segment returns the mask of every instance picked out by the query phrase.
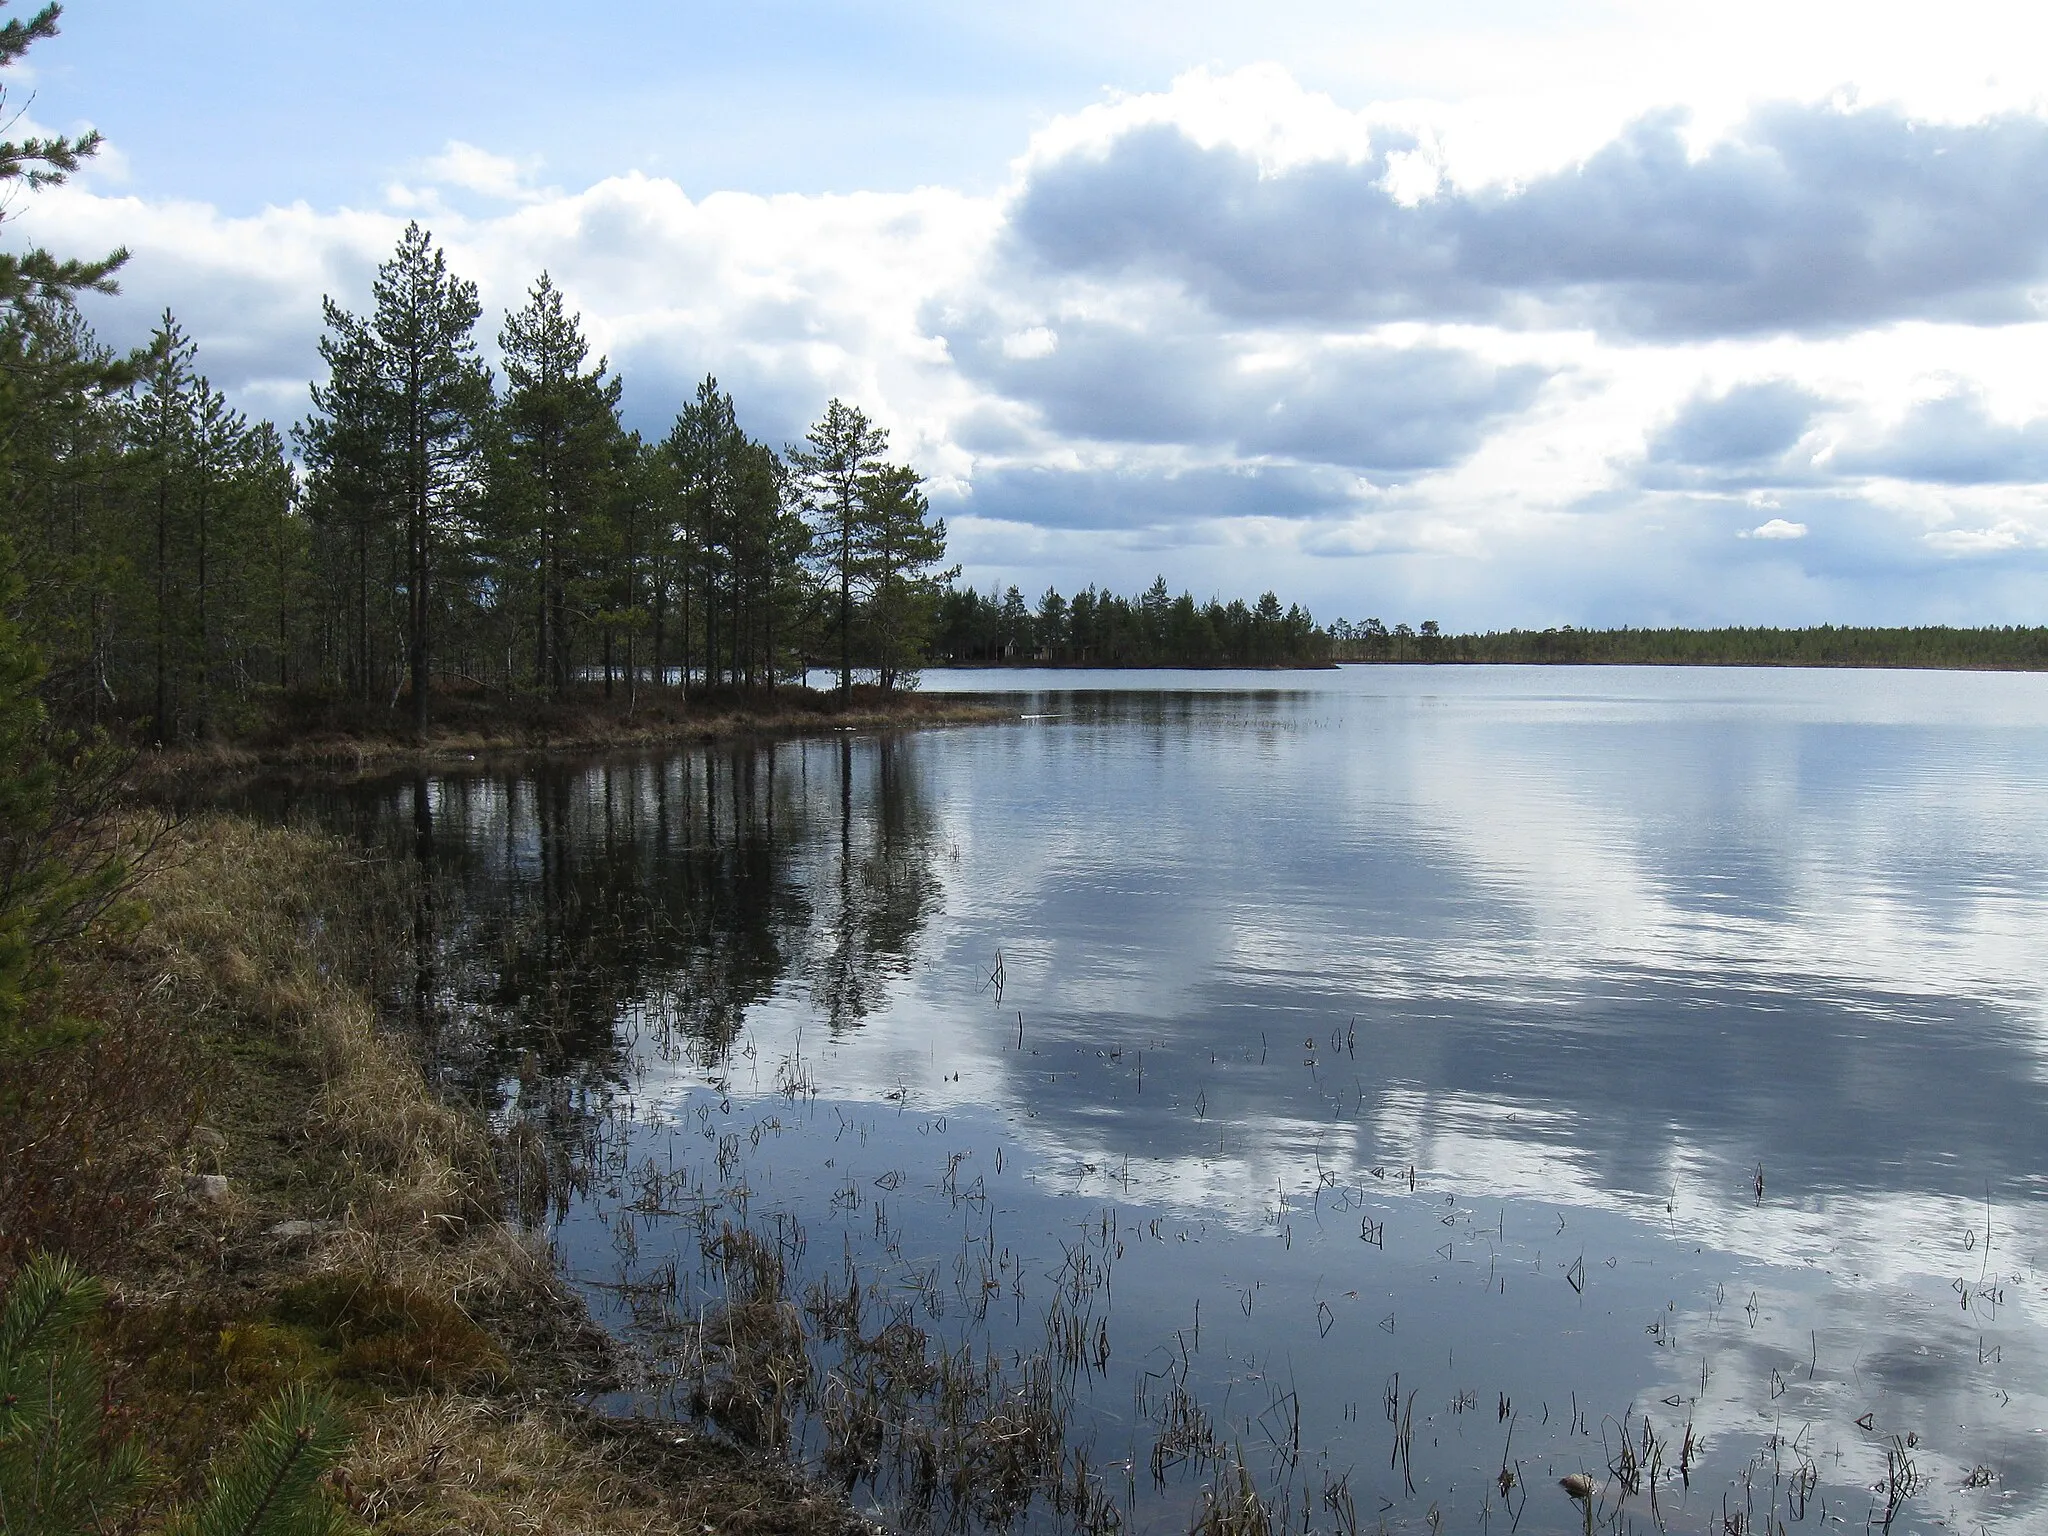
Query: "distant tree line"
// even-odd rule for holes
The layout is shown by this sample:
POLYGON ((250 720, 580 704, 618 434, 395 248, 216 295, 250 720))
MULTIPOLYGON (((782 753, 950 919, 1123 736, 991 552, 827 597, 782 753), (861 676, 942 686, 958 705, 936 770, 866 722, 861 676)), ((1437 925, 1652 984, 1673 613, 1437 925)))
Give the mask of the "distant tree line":
POLYGON ((1267 592, 1252 604, 1171 595, 1163 576, 1133 598, 1089 585, 1070 599, 1050 588, 1032 605, 1015 586, 983 592, 948 582, 939 591, 929 642, 932 659, 957 665, 1292 667, 1350 663, 1417 664, 1589 664, 2048 669, 2048 627, 1771 627, 1552 629, 1448 633, 1434 620, 1388 624, 1377 618, 1316 624, 1306 609, 1267 592))
POLYGON ((1446 634, 1433 622, 1389 628, 1376 619, 1353 625, 1340 619, 1330 626, 1330 656, 1346 662, 1583 664, 2048 669, 2048 627, 1864 627, 1824 625, 1800 628, 1740 627, 1511 630, 1470 634, 1446 634))
POLYGON ((0 323, 0 528, 22 589, 9 607, 47 666, 43 697, 66 719, 139 728, 161 744, 236 731, 276 692, 307 692, 395 712, 424 728, 434 689, 451 683, 554 697, 585 685, 632 701, 642 687, 772 686, 821 656, 849 691, 857 671, 892 689, 923 654, 941 593, 945 533, 909 467, 888 461, 888 435, 853 407, 834 399, 802 443, 781 453, 742 429, 732 397, 708 377, 656 442, 621 426, 619 378, 591 354, 578 317, 544 273, 497 336, 502 379, 478 355, 479 296, 415 223, 379 270, 362 313, 328 299, 311 415, 294 430, 296 456, 275 428, 234 411, 201 371, 196 346, 167 312, 147 348, 120 358, 98 343, 75 304, 79 291, 106 286, 118 261, 8 272, 0 323))
POLYGON ((1255 667, 1317 665, 1329 660, 1330 638, 1297 603, 1284 609, 1270 590, 1249 606, 1243 600, 1197 602, 1188 591, 1174 597, 1161 576, 1145 592, 1129 598, 1089 585, 1069 599, 1050 587, 1032 606, 1015 586, 982 594, 971 587, 949 585, 941 592, 931 645, 933 658, 962 665, 1035 664, 1117 666, 1222 666, 1255 667))

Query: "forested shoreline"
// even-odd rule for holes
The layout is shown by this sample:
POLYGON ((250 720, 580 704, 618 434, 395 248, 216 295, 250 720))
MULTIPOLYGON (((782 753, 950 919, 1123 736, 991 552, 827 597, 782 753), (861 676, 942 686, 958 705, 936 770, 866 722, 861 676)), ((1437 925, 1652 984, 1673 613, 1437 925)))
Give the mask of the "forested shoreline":
POLYGON ((1143 593, 1129 599, 1091 584, 1068 599, 1052 587, 1032 606, 1015 586, 985 594, 949 584, 939 597, 931 642, 933 659, 960 665, 1019 664, 1105 666, 1294 666, 1327 664, 1331 638, 1298 603, 1283 610, 1276 595, 1268 590, 1252 605, 1238 598, 1226 604, 1213 597, 1200 605, 1186 590, 1174 598, 1162 575, 1143 593))
POLYGON ((1331 660, 1358 663, 1839 667, 1854 668, 2048 670, 2048 627, 1859 626, 1575 629, 1518 630, 1446 635, 1428 622, 1412 632, 1407 626, 1349 625, 1337 623, 1328 651, 1331 660))
POLYGON ((2048 626, 1885 626, 1582 628, 1447 633, 1434 621, 1388 625, 1376 618, 1317 625, 1306 609, 1267 592, 1254 604, 1173 596, 1162 576, 1133 598, 1090 585, 1069 598, 1051 588, 1033 605, 1015 586, 983 594, 949 585, 940 593, 931 638, 932 659, 957 666, 1256 668, 1318 667, 1338 664, 1767 666, 2048 670, 2048 626))
MULTIPOLYGON (((150 346, 120 357, 92 338, 76 298, 111 286, 125 251, 87 261, 0 250, 0 1530, 56 1533, 521 1530, 849 1533, 862 1528, 842 1497, 712 1437, 603 1418, 589 1403, 620 1377, 624 1358, 559 1283, 513 1169, 523 1148, 474 1109, 438 1098, 419 1062, 431 1052, 385 1005, 389 980, 413 963, 428 898, 406 862, 231 816, 173 816, 135 803, 132 746, 218 747, 290 703, 350 703, 423 732, 429 704, 497 642, 522 699, 556 705, 637 648, 636 587, 647 476, 675 474, 695 520, 674 675, 713 693, 774 682, 786 647, 783 604, 831 637, 830 586, 799 535, 841 527, 840 655, 896 655, 898 609, 917 589, 922 500, 857 414, 830 407, 811 443, 783 458, 744 438, 708 380, 664 453, 618 432, 603 368, 548 371, 577 350, 544 284, 537 285, 502 398, 462 344, 475 305, 411 230, 364 321, 329 307, 332 374, 295 468, 277 429, 231 410, 168 315, 150 346), (521 602, 528 631, 483 628, 521 602)), ((98 146, 90 135, 0 140, 0 185, 31 189, 61 181, 98 146)), ((0 71, 57 31, 58 6, 0 21, 0 71)))
POLYGON ((379 270, 363 314, 328 298, 312 411, 291 436, 233 410, 203 372, 196 345, 166 312, 146 348, 118 358, 95 339, 74 298, 80 287, 108 287, 120 259, 12 294, 0 340, 7 372, 5 534, 23 582, 13 609, 47 664, 44 697, 63 718, 135 732, 156 747, 247 734, 279 697, 313 696, 396 713, 425 732, 437 686, 559 699, 594 689, 632 709, 639 689, 771 688, 820 657, 836 665, 844 698, 857 668, 891 691, 921 655, 946 540, 910 466, 888 462, 888 435, 857 408, 833 399, 803 443, 781 452, 743 429, 732 397, 707 376, 658 442, 624 428, 620 385, 545 272, 499 331, 502 381, 479 359, 477 294, 416 223, 379 270))

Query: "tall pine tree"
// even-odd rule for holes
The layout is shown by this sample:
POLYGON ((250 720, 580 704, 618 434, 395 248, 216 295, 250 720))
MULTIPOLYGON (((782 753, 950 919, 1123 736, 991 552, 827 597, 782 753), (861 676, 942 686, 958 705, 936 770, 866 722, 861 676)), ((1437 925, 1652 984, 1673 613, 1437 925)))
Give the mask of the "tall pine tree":
POLYGON ((375 339, 379 381, 387 403, 393 476, 399 495, 405 536, 406 662, 414 733, 424 735, 429 719, 437 577, 446 559, 460 552, 470 533, 480 467, 482 422, 492 403, 491 378, 477 357, 473 332, 480 310, 476 286, 449 273, 444 253, 417 222, 409 223, 392 258, 381 266, 373 285, 374 312, 369 325, 375 339))
POLYGON ((807 432, 806 446, 790 449, 789 460, 796 473, 804 505, 815 520, 818 537, 815 547, 826 580, 837 590, 835 627, 839 654, 839 689, 843 700, 851 695, 854 598, 866 552, 867 504, 862 492, 863 480, 877 470, 888 445, 887 431, 873 425, 862 411, 835 398, 829 402, 823 417, 807 432))
POLYGON ((558 695, 568 687, 573 672, 573 620, 596 605, 583 589, 594 577, 614 492, 621 430, 616 416, 622 385, 602 358, 586 370, 588 347, 577 316, 567 311, 561 293, 543 272, 522 309, 507 315, 499 340, 508 386, 501 413, 510 473, 502 479, 497 511, 507 526, 501 546, 516 562, 533 607, 536 686, 558 695))
POLYGON ((864 544, 862 565, 869 592, 869 620, 883 690, 894 690, 903 670, 920 654, 929 635, 941 584, 958 574, 958 568, 941 573, 933 570, 946 555, 945 521, 933 518, 916 471, 904 465, 884 465, 861 480, 864 544))

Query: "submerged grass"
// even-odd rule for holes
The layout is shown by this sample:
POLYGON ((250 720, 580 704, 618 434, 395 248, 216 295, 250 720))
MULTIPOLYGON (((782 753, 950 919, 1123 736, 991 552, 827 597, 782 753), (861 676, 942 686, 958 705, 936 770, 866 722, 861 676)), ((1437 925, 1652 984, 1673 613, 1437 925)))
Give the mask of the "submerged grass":
MULTIPOLYGON (((895 1523, 912 1531, 1006 1530, 1043 1511, 1065 1529, 1100 1536, 1125 1526, 1129 1505, 1114 1494, 1089 1440, 1070 1434, 1078 1383, 1106 1363, 1107 1339, 1089 1308, 1107 1278, 1118 1238, 1109 1218, 1068 1249, 1043 1350, 1007 1353, 966 1340, 949 1346, 927 1326, 957 1303, 971 1320, 985 1316, 990 1298, 1022 1278, 1011 1255, 990 1258, 992 1237, 969 1240, 988 1251, 956 1264, 951 1302, 935 1268, 912 1277, 864 1271, 848 1256, 844 1270, 817 1272, 795 1300, 790 1268, 807 1247, 803 1229, 788 1213, 775 1213, 772 1231, 719 1215, 744 1210, 737 1159, 722 1155, 734 1137, 720 1136, 716 1190, 680 1170, 667 1176, 651 1165, 620 1180, 640 1189, 629 1210, 678 1217, 696 1226, 702 1298, 691 1305, 692 1278, 672 1259, 612 1288, 632 1314, 634 1334, 657 1344, 666 1375, 655 1386, 690 1415, 744 1445, 789 1458, 806 1457, 849 1495, 863 1490, 895 1523)), ((948 1188, 963 1205, 984 1199, 954 1182, 948 1188)), ((876 1201, 876 1230, 887 1231, 882 1204, 876 1201)))

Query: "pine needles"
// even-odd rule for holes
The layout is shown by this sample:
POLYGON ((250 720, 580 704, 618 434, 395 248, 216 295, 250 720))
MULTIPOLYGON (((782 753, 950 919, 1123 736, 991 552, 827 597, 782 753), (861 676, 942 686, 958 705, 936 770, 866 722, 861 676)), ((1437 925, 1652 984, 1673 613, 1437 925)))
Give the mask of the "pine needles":
MULTIPOLYGON (((152 1488, 151 1470, 139 1443, 120 1435, 108 1422, 105 1376, 86 1339, 104 1301, 104 1288, 65 1258, 39 1253, 18 1275, 0 1312, 0 1533, 45 1536, 95 1536, 135 1509, 152 1488)), ((211 1471, 203 1498, 173 1513, 165 1529, 172 1536, 322 1536, 335 1526, 335 1513, 318 1482, 348 1446, 331 1400, 326 1394, 295 1384, 283 1389, 211 1471)))
POLYGON ((173 1519, 166 1527, 167 1536, 323 1536, 337 1526, 336 1512, 320 1491, 319 1480, 346 1450, 348 1441, 337 1420, 331 1400, 324 1393, 294 1383, 281 1391, 211 1477, 205 1498, 173 1519))
POLYGON ((105 1298, 101 1287, 66 1259, 38 1256, 20 1274, 0 1315, 0 1532, 70 1533, 98 1531, 104 1515, 125 1506, 145 1485, 145 1465, 138 1446, 108 1442, 101 1374, 84 1341, 84 1332, 105 1298))

